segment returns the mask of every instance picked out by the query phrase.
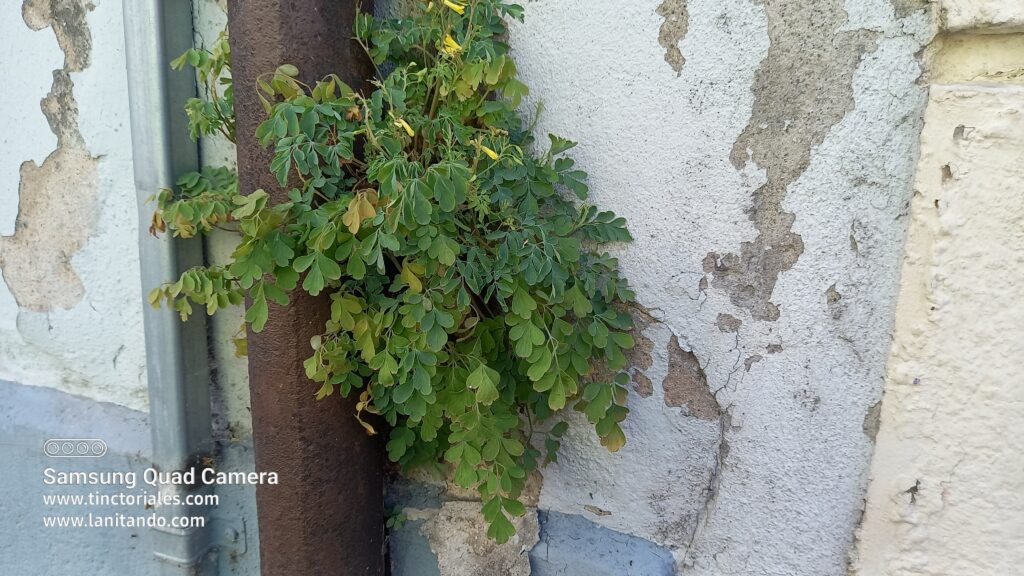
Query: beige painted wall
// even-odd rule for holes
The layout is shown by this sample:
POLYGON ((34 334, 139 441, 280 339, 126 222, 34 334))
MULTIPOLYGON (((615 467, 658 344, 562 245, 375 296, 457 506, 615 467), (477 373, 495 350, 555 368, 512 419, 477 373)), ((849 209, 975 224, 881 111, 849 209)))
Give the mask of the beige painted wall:
POLYGON ((958 575, 997 576, 1021 573, 1024 558, 1024 282, 1024 35, 979 36, 972 33, 992 29, 994 15, 1008 13, 1016 2, 976 2, 971 11, 956 14, 957 22, 973 22, 977 31, 941 38, 931 61, 931 90, 923 134, 895 329, 865 515, 850 572, 864 576, 958 575))

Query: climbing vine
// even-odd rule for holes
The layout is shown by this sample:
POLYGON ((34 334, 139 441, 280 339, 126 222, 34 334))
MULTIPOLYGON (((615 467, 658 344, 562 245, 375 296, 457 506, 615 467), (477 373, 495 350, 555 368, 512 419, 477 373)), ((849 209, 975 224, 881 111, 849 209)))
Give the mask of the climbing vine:
MULTIPOLYGON (((390 20, 359 14, 354 33, 379 71, 370 94, 358 93, 333 74, 310 86, 298 80, 298 69, 286 64, 260 78, 257 88, 268 116, 255 133, 260 143, 275 151, 269 168, 288 192, 288 202, 275 203, 263 189, 240 196, 236 175, 222 168, 186 175, 158 196, 151 230, 188 238, 221 227, 236 228, 241 237, 228 265, 193 268, 149 294, 154 307, 166 302, 187 319, 197 304, 211 314, 249 298, 245 318, 254 333, 262 331, 272 305, 289 306, 291 290, 329 294, 331 314, 322 334, 313 338, 305 374, 320 385, 317 397, 358 395, 356 416, 371 435, 378 432, 372 413, 388 424, 387 456, 407 470, 425 466, 449 470, 458 485, 479 490, 490 537, 504 543, 516 532, 509 518, 526 513, 520 496, 530 472, 555 459, 568 425, 552 418, 569 405, 587 415, 603 445, 615 452, 626 442, 620 424, 627 414, 626 350, 634 346, 627 307, 635 296, 602 245, 631 240, 623 219, 589 204, 587 177, 566 154, 576 143, 553 135, 540 147, 516 110, 527 93, 505 42, 506 18, 522 19, 523 7, 497 0, 421 2, 413 17, 390 20)), ((191 49, 172 64, 196 68, 208 97, 190 101, 186 108, 194 137, 218 133, 234 140, 229 44, 223 36, 210 50, 191 49)))

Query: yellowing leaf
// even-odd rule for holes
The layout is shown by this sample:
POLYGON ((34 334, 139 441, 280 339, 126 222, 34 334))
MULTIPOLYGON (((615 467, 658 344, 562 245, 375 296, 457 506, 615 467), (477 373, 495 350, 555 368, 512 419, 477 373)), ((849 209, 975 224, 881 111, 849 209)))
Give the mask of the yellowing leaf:
POLYGON ((342 218, 342 223, 346 226, 351 234, 357 234, 360 228, 362 219, 361 212, 361 198, 357 196, 350 201, 347 211, 342 218))
POLYGON ((325 382, 318 391, 316 395, 316 400, 321 400, 326 397, 331 395, 333 392, 334 385, 329 382, 325 382))
POLYGON ((407 284, 412 292, 417 293, 421 293, 423 289, 422 283, 412 269, 412 266, 407 261, 402 264, 401 277, 402 281, 407 284))
POLYGON ((372 425, 362 420, 361 415, 364 411, 372 413, 375 413, 370 405, 371 401, 370 395, 368 390, 364 390, 360 395, 360 399, 356 406, 356 420, 360 423, 370 436, 375 436, 377 433, 372 425))
POLYGON ((243 334, 242 336, 233 338, 231 340, 234 346, 235 350, 235 357, 238 358, 246 357, 248 354, 247 337, 243 334))
POLYGON ((376 211, 373 205, 365 196, 361 196, 360 201, 358 206, 360 219, 364 220, 369 218, 373 218, 376 214, 376 211))
POLYGON ((601 439, 601 444, 607 448, 611 452, 617 452, 625 445, 626 439, 624 434, 620 427, 616 424, 612 428, 608 435, 607 435, 601 439))

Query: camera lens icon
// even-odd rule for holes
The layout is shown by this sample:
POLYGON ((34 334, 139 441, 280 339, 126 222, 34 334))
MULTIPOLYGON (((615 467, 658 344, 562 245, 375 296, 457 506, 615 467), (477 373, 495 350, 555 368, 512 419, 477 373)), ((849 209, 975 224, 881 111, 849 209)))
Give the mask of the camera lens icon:
POLYGON ((44 443, 43 448, 44 454, 50 457, 57 458, 94 458, 101 457, 106 454, 108 448, 104 440, 98 439, 49 439, 44 443))

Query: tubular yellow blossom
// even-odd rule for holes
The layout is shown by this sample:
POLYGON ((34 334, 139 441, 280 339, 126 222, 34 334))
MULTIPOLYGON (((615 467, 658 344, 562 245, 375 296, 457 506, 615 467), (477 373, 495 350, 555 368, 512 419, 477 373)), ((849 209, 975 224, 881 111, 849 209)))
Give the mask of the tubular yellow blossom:
POLYGON ((463 15, 465 11, 465 6, 451 0, 443 0, 444 5, 459 14, 463 15))
POLYGON ((430 3, 429 1, 427 8, 427 12, 431 12, 433 8, 434 3, 431 1, 430 3))
POLYGON ((480 149, 489 157, 493 160, 497 161, 499 159, 499 155, 495 151, 484 145, 480 145, 480 149))
POLYGON ((447 54, 451 55, 456 54, 462 51, 462 46, 455 41, 450 34, 445 37, 442 48, 442 50, 447 54))
POLYGON ((412 127, 403 119, 399 118, 395 123, 396 126, 403 128, 410 137, 415 137, 415 133, 412 127))

